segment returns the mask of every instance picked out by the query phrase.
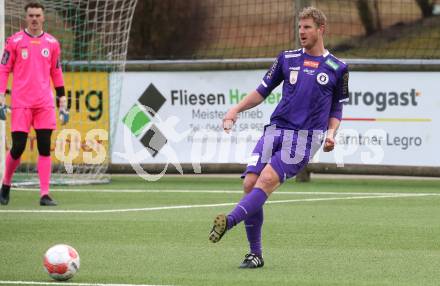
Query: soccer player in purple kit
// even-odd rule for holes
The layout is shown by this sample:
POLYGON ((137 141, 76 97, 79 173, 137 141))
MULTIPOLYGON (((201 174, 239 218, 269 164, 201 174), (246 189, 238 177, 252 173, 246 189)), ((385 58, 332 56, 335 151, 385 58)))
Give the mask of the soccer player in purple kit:
POLYGON ((266 126, 263 134, 254 149, 246 169, 242 176, 245 195, 228 215, 220 214, 215 217, 208 239, 214 243, 220 241, 224 234, 242 221, 244 222, 250 248, 239 268, 258 268, 264 266, 261 235, 263 220, 263 205, 272 192, 287 179, 293 177, 305 167, 324 141, 323 151, 328 152, 334 149, 336 132, 341 122, 343 101, 348 100, 348 66, 324 49, 323 37, 326 27, 326 17, 323 12, 314 7, 306 7, 299 13, 299 35, 302 49, 285 51, 281 52, 256 90, 251 92, 241 101, 227 112, 223 120, 223 127, 226 132, 230 131, 237 118, 237 114, 254 107, 263 102, 273 89, 283 82, 283 97, 270 117, 270 124, 266 126))
POLYGON ((5 205, 9 204, 10 190, 13 175, 20 163, 20 158, 24 151, 31 125, 35 130, 37 139, 38 157, 37 168, 40 181, 40 206, 56 206, 56 202, 49 196, 49 185, 51 173, 51 166, 50 147, 52 131, 56 128, 56 122, 55 103, 50 82, 51 78, 55 88, 62 124, 66 123, 68 119, 67 102, 65 95, 64 84, 60 58, 60 45, 54 37, 43 31, 44 15, 44 6, 37 2, 30 2, 24 7, 27 27, 11 36, 6 42, 6 46, 0 64, 0 107, 4 110, 5 100, 5 95, 9 74, 13 72, 13 79, 11 93, 11 120, 12 148, 7 154, 4 174, 0 194, 0 204, 5 205))

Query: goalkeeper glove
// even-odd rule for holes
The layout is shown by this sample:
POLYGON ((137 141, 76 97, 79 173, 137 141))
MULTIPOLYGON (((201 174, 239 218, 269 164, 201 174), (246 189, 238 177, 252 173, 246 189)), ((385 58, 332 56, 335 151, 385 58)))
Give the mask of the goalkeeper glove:
POLYGON ((59 111, 59 117, 62 125, 64 125, 68 123, 69 119, 69 113, 66 109, 62 108, 60 108, 59 111))
POLYGON ((62 125, 64 125, 68 123, 69 119, 69 112, 67 108, 67 101, 65 96, 62 96, 58 98, 59 100, 59 117, 62 125))
POLYGON ((0 120, 6 120, 6 113, 9 111, 9 107, 6 105, 5 104, 1 104, 0 107, 0 120))

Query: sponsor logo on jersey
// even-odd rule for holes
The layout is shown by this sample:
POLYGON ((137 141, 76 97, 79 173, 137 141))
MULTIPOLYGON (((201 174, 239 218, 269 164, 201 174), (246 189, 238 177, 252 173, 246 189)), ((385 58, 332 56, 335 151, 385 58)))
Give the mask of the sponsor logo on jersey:
POLYGON ((295 58, 301 56, 301 54, 286 54, 285 56, 286 60, 288 58, 295 58))
POLYGON ((21 40, 22 40, 23 36, 21 35, 17 36, 17 37, 13 39, 14 44, 15 43, 21 40))
POLYGON ((329 66, 335 70, 337 70, 339 67, 339 65, 335 62, 330 59, 328 59, 325 63, 329 66))
POLYGON ((348 86, 349 80, 349 75, 348 71, 346 72, 345 72, 342 79, 343 79, 343 85, 342 92, 343 94, 342 93, 343 98, 348 98, 349 94, 349 90, 348 86))
POLYGON ((302 68, 298 66, 299 67, 289 67, 289 70, 294 70, 298 71, 302 68))
POLYGON ((318 68, 319 64, 319 62, 307 60, 304 60, 304 62, 303 66, 307 67, 318 68))
POLYGON ((325 73, 319 73, 317 76, 317 82, 322 85, 326 85, 327 84, 329 80, 329 76, 325 73))
POLYGON ((42 43, 38 40, 31 40, 30 42, 31 44, 35 44, 38 45, 42 43))
POLYGON ((57 42, 56 41, 56 39, 52 37, 46 36, 45 38, 48 42, 53 43, 57 42))
POLYGON ((22 48, 21 51, 21 56, 23 60, 26 60, 27 59, 29 55, 28 50, 27 48, 22 48))
POLYGON ((305 68, 304 67, 303 72, 309 75, 314 75, 316 70, 314 69, 305 68))
POLYGON ((295 71, 290 71, 290 73, 289 80, 290 84, 295 84, 297 82, 298 72, 299 71, 297 71, 293 70, 295 71))
POLYGON ((270 80, 278 65, 278 58, 277 58, 270 69, 266 76, 266 78, 270 80))
POLYGON ((43 57, 49 57, 49 49, 47 48, 43 48, 45 49, 42 49, 41 53, 43 57))

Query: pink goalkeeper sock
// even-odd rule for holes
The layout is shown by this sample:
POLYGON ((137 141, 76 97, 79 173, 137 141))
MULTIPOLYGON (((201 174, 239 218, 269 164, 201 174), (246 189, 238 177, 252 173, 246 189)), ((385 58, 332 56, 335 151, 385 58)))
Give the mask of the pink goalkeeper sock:
POLYGON ((51 157, 49 156, 43 156, 39 155, 38 158, 37 169, 38 167, 38 173, 40 181, 40 196, 48 195, 49 191, 49 186, 51 174, 51 157))
POLYGON ((16 169, 19 165, 20 163, 20 159, 14 159, 10 154, 10 152, 9 151, 6 157, 5 167, 5 171, 2 183, 9 186, 11 185, 13 175, 16 169))

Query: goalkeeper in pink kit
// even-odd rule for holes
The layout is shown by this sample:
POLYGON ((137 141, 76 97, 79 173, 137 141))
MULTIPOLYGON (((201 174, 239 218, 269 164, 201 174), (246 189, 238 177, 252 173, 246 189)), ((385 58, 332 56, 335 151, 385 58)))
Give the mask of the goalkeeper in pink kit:
POLYGON ((5 100, 5 95, 9 74, 13 73, 13 79, 11 93, 11 118, 12 148, 7 154, 5 168, 0 195, 0 203, 6 206, 9 202, 9 195, 13 174, 19 165, 21 156, 25 149, 29 131, 31 127, 35 128, 39 156, 37 166, 40 183, 40 206, 55 206, 56 202, 49 197, 49 185, 51 173, 51 166, 50 147, 52 131, 56 129, 56 119, 55 102, 50 82, 51 78, 56 91, 57 101, 61 118, 63 125, 68 121, 67 104, 64 89, 64 84, 60 58, 60 45, 54 37, 43 31, 44 15, 44 6, 37 2, 31 2, 25 6, 27 28, 16 33, 7 39, 0 65, 0 115, 4 120, 5 100))

